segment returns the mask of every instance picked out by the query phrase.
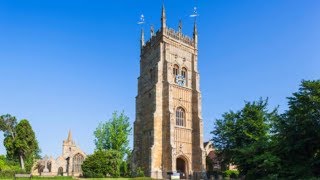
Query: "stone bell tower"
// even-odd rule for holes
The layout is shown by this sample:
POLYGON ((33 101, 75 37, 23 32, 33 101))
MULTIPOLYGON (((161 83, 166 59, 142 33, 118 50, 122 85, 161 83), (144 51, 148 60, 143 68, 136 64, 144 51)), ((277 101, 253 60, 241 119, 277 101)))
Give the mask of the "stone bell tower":
POLYGON ((194 25, 193 37, 191 38, 182 33, 182 23, 180 20, 178 31, 168 28, 167 29, 165 9, 163 5, 161 19, 161 27, 156 33, 151 27, 151 37, 145 44, 144 32, 142 29, 140 43, 141 47, 140 64, 140 75, 138 79, 138 94, 136 98, 136 118, 134 124, 134 138, 133 163, 134 167, 139 167, 143 169, 146 175, 154 178, 161 179, 166 178, 167 173, 172 172, 180 172, 182 177, 186 177, 199 174, 205 169, 205 160, 203 144, 203 126, 201 112, 201 96, 199 84, 198 59, 198 35, 196 23, 194 25))

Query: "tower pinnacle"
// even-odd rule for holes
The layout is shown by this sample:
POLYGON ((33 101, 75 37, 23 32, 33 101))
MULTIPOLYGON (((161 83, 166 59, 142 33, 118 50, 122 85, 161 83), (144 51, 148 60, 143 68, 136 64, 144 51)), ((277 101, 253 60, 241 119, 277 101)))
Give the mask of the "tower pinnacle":
POLYGON ((195 19, 194 24, 193 36, 194 42, 194 46, 197 47, 198 45, 198 33, 196 20, 195 19))
POLYGON ((145 44, 144 34, 144 30, 142 27, 141 31, 141 35, 140 44, 141 50, 142 48, 145 44))
POLYGON ((165 7, 163 3, 162 8, 161 23, 161 28, 164 29, 166 28, 166 16, 165 7))
POLYGON ((179 33, 182 33, 182 20, 180 18, 178 28, 179 33))
POLYGON ((198 34, 197 28, 197 24, 195 19, 194 24, 193 34, 194 36, 198 34))
POLYGON ((70 129, 69 131, 67 141, 70 142, 72 141, 72 134, 70 129))

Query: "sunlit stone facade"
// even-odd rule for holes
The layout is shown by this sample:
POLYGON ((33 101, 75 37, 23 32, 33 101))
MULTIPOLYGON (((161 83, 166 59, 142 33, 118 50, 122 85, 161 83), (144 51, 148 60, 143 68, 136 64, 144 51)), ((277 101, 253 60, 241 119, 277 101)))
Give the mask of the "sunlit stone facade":
POLYGON ((205 154, 203 146, 203 126, 201 114, 201 96, 199 84, 198 59, 198 36, 196 22, 194 26, 193 38, 186 36, 182 33, 182 23, 179 24, 179 29, 176 31, 166 27, 166 16, 164 7, 163 6, 161 20, 161 27, 156 33, 151 32, 151 39, 145 43, 143 29, 141 35, 140 75, 138 79, 138 94, 136 98, 136 118, 134 124, 134 147, 132 160, 134 167, 140 167, 145 171, 146 175, 159 179, 167 178, 167 172, 181 172, 186 177, 200 173, 205 170, 205 154))

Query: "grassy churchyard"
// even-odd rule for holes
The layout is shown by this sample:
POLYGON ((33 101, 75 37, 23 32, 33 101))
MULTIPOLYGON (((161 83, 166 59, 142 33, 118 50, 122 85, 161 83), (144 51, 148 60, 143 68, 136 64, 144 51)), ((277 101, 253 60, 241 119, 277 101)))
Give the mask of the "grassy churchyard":
MULTIPOLYGON (((147 177, 133 178, 84 178, 62 177, 32 177, 31 179, 36 179, 39 180, 39 179, 44 180, 150 180, 152 179, 147 177)), ((17 180, 31 180, 29 179, 31 178, 17 178, 17 180)), ((12 180, 12 178, 0 178, 2 180, 12 180)))

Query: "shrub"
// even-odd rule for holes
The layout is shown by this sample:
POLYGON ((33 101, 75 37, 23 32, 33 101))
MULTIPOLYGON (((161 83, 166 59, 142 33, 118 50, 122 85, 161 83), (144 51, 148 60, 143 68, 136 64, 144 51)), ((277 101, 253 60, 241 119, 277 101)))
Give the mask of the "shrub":
POLYGON ((8 161, 4 155, 0 155, 0 178, 13 178, 14 176, 14 174, 22 173, 26 173, 26 171, 20 169, 20 167, 17 162, 12 161, 8 161))
POLYGON ((84 162, 83 161, 82 168, 84 177, 96 178, 111 177, 119 177, 120 175, 121 154, 117 151, 112 150, 102 151, 104 150, 100 150, 98 151, 97 151, 93 154, 88 156, 84 162))
POLYGON ((0 171, 0 178, 14 178, 14 175, 17 174, 23 174, 27 172, 23 170, 20 169, 18 170, 11 169, 13 170, 6 170, 0 171))
POLYGON ((122 161, 120 167, 120 173, 121 177, 129 177, 130 175, 130 170, 129 169, 130 167, 127 161, 122 161))
POLYGON ((140 167, 138 167, 134 170, 132 170, 131 175, 133 177, 145 177, 144 170, 140 167))
POLYGON ((224 171, 223 175, 225 176, 223 177, 237 178, 238 178, 239 175, 239 171, 237 170, 227 170, 225 171, 224 171))

